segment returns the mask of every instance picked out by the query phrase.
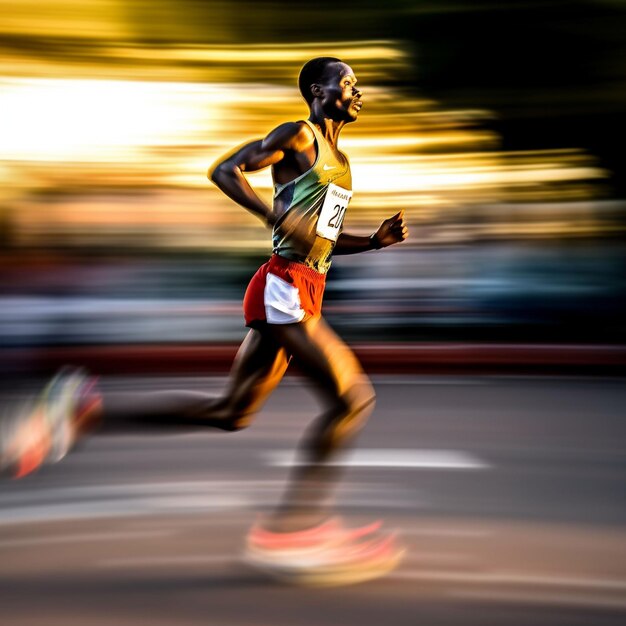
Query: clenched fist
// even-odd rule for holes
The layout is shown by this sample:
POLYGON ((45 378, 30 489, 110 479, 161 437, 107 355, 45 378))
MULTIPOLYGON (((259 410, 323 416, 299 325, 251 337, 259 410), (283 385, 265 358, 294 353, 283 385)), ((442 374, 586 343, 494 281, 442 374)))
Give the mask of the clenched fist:
POLYGON ((404 218, 404 209, 393 216, 383 221, 372 237, 375 247, 379 249, 404 241, 408 235, 408 230, 404 218))

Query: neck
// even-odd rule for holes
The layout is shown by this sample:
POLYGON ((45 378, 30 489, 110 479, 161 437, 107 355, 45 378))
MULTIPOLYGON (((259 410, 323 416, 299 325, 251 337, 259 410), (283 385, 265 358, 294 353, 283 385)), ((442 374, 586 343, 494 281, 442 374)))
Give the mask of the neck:
POLYGON ((312 110, 308 120, 319 127, 325 139, 331 147, 336 148, 337 146, 339 135, 343 127, 347 123, 344 121, 336 121, 329 118, 320 111, 320 112, 312 110))

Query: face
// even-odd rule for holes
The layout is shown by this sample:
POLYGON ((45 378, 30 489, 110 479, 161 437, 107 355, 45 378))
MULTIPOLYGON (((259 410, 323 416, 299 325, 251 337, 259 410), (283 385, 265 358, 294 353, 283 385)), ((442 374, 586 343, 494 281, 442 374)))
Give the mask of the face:
POLYGON ((356 120, 362 105, 362 93, 356 85, 357 80, 352 69, 344 63, 334 63, 328 67, 322 80, 318 83, 321 88, 321 103, 325 114, 335 121, 351 122, 356 120))

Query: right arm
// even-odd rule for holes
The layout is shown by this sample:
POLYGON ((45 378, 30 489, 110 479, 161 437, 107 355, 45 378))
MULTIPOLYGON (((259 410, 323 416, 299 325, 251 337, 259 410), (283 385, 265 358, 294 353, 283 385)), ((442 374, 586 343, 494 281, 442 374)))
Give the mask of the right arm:
POLYGON ((275 220, 272 208, 257 195, 244 176, 244 172, 254 172, 278 163, 284 159, 287 150, 298 150, 301 133, 301 128, 299 124, 293 122, 281 125, 269 133, 264 139, 251 142, 239 147, 217 161, 209 168, 208 177, 217 187, 233 200, 254 214, 258 216, 267 224, 272 226, 275 220))

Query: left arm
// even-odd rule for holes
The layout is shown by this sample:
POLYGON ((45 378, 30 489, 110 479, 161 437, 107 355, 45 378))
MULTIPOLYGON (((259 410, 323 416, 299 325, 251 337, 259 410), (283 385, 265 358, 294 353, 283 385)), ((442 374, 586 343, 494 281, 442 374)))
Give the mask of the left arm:
POLYGON ((377 230, 370 236, 363 236, 351 235, 347 233, 341 233, 338 238, 332 255, 340 255, 353 254, 383 248, 404 241, 408 235, 408 230, 404 218, 404 209, 390 218, 384 220, 377 230))

